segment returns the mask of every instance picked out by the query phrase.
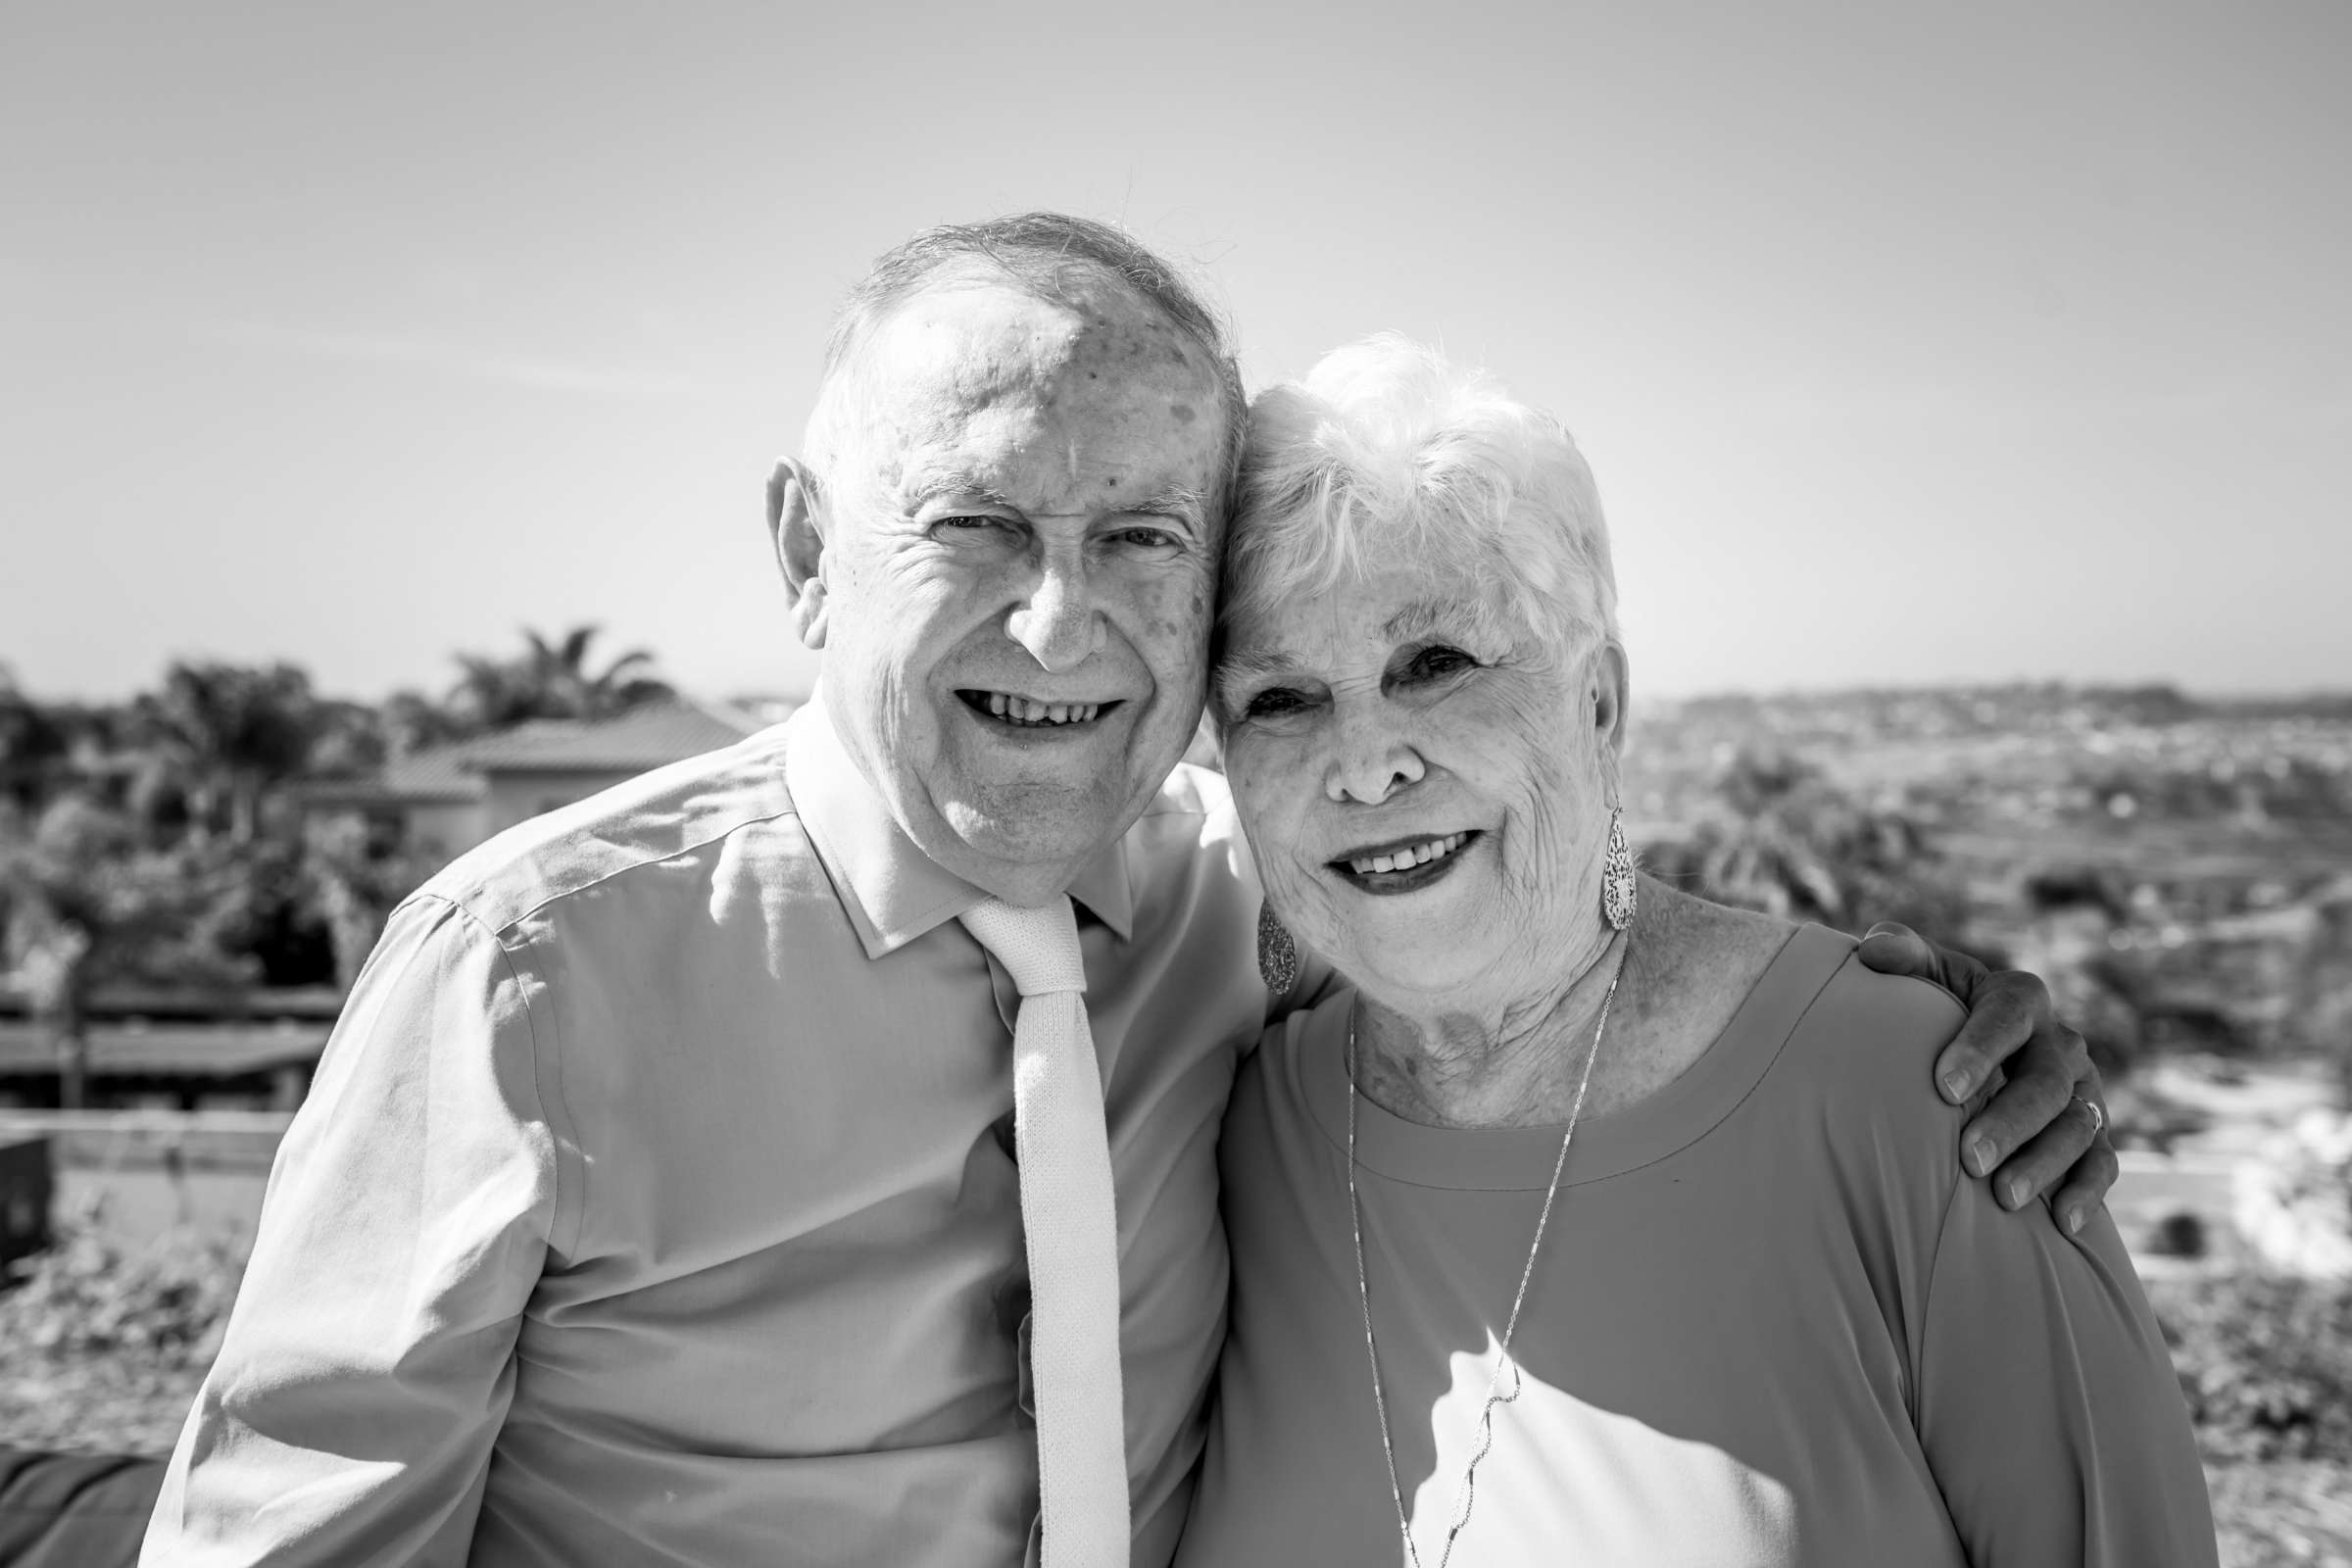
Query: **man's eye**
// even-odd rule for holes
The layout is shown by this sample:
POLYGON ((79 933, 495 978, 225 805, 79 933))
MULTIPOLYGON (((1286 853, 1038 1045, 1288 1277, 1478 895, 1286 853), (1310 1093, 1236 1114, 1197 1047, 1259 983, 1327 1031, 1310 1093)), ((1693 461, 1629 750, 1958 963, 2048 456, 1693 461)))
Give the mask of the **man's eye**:
POLYGON ((957 529, 988 529, 1005 526, 1004 519, 988 514, 956 514, 937 519, 932 525, 937 528, 957 529))
POLYGON ((1167 529, 1144 526, 1121 529, 1110 537, 1120 545, 1138 549, 1163 551, 1177 547, 1181 542, 1176 535, 1167 529))

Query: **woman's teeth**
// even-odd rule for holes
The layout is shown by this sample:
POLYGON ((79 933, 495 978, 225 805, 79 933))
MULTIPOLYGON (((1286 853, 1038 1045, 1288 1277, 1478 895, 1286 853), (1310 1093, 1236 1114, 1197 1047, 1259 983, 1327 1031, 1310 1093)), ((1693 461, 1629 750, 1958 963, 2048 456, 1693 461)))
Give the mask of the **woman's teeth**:
POLYGON ((1373 857, 1353 858, 1348 862, 1352 872, 1361 875, 1406 869, 1429 863, 1453 852, 1467 839, 1467 833, 1456 833, 1410 848, 1373 857))
POLYGON ((992 691, 987 697, 988 711, 993 715, 1018 723, 1031 724, 1085 722, 1097 717, 1101 710, 1101 704, 1049 704, 992 691))

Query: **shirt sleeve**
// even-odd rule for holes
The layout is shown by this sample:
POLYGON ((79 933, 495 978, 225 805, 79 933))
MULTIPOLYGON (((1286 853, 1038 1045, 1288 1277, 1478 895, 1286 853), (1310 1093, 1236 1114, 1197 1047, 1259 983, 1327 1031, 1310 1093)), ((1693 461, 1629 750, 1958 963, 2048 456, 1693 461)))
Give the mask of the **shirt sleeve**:
POLYGON ((1926 1455, 1970 1559, 1981 1568, 2062 1563, 2123 1568, 2216 1564, 2217 1548, 2204 1476, 2168 1349, 2110 1217, 2097 1209, 2074 1239, 2043 1215, 2014 1215, 1998 1209, 1984 1181, 1960 1180, 1947 1209, 1933 1267, 1918 1355, 1917 1423, 1926 1455))
POLYGON ((150 1565, 464 1563, 494 1441, 512 1397, 516 1326, 542 1269, 557 1196, 553 1143, 541 1105, 532 1010, 503 945, 455 904, 421 895, 396 911, 336 1024, 312 1092, 290 1126, 271 1174, 251 1258, 220 1352, 178 1440, 146 1539, 142 1562, 150 1565))

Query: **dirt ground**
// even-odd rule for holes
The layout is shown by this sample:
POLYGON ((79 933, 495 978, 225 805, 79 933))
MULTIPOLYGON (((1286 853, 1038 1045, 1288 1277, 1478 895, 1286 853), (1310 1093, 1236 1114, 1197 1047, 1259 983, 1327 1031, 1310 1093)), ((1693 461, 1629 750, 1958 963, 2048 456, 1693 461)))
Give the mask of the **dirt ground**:
MULTIPOLYGON (((2126 1150, 2123 1175, 2109 1204, 2161 1309, 2163 1281, 2213 1270, 2244 1266, 2248 1258, 2230 1230, 2231 1173, 2235 1165, 2315 1106, 2333 1102, 2329 1074, 2318 1063, 2247 1065, 2211 1058, 2190 1057, 2159 1062, 2130 1091, 2147 1094, 2185 1113, 2166 1151, 2126 1150), (2212 1247, 2203 1258, 2169 1257, 2147 1247, 2163 1219, 2181 1212, 2196 1214, 2212 1247)), ((2225 1568, 2283 1568, 2287 1565, 2352 1565, 2352 1465, 2322 1460, 2208 1465, 2208 1476, 2225 1568)))

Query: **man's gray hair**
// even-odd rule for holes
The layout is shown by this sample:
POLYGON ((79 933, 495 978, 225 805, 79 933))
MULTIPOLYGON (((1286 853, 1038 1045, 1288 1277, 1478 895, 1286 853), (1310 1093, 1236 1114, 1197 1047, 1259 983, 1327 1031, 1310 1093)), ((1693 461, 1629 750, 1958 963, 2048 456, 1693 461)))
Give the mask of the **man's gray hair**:
POLYGON ((1226 559, 1224 616, 1262 617, 1333 588, 1347 575, 1387 564, 1442 564, 1471 571, 1480 591, 1474 612, 1507 637, 1535 635, 1562 660, 1577 661, 1619 635, 1611 548, 1592 475, 1568 431, 1552 416, 1515 400, 1492 377, 1400 336, 1385 334, 1331 352, 1299 381, 1267 388, 1254 399, 1226 559))
POLYGON ((1225 488, 1228 496, 1247 425, 1247 402, 1227 324, 1175 266, 1112 225, 1057 213, 1032 212, 966 224, 942 225, 919 232, 878 258, 845 299, 828 338, 818 398, 809 422, 807 449, 811 461, 829 467, 846 434, 845 421, 857 418, 856 400, 842 398, 844 375, 876 326, 944 271, 975 262, 991 266, 1040 297, 1065 303, 1073 285, 1105 279, 1125 289, 1202 351, 1218 376, 1226 438, 1225 488))

